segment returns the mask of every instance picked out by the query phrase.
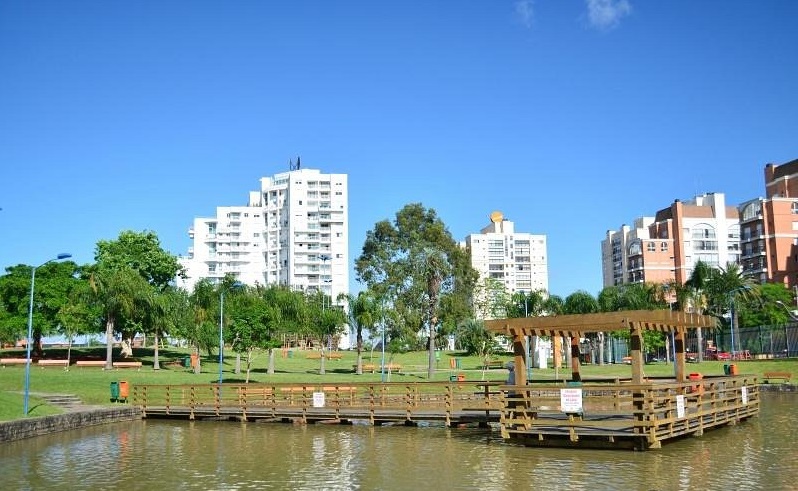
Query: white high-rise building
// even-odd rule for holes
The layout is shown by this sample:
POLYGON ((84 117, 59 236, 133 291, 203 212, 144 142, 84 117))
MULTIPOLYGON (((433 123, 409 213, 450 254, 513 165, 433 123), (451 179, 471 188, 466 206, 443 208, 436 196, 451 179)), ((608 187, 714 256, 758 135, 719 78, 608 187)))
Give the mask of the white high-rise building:
POLYGON ((480 274, 480 280, 491 278, 501 283, 508 293, 522 292, 527 293, 537 290, 548 290, 547 236, 515 232, 513 221, 505 220, 501 212, 493 212, 490 216, 491 223, 477 234, 467 235, 464 245, 471 255, 471 264, 480 274))
POLYGON ((314 169, 298 169, 261 179, 260 191, 250 191, 249 203, 244 206, 223 206, 218 208, 214 218, 195 218, 193 227, 189 231, 189 237, 194 241, 186 256, 181 258, 181 264, 186 268, 187 278, 179 281, 179 285, 189 290, 203 277, 217 282, 230 273, 240 282, 250 285, 265 285, 278 284, 305 291, 322 291, 336 302, 338 295, 349 291, 348 224, 348 187, 346 174, 324 174, 314 169))

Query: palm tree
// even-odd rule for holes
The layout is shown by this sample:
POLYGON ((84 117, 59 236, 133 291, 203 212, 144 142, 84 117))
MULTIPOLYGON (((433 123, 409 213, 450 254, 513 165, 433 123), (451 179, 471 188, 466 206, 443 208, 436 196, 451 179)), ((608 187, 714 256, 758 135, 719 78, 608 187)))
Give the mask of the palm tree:
MULTIPOLYGON (((684 306, 683 311, 691 307, 695 313, 703 314, 707 306, 706 289, 709 279, 713 273, 713 269, 705 262, 698 260, 695 265, 689 279, 685 283, 685 288, 681 290, 677 289, 677 297, 679 304, 684 306)), ((699 327, 697 331, 698 357, 699 362, 703 361, 704 354, 703 329, 699 327)))
POLYGON ((127 267, 119 267, 118 269, 98 268, 90 273, 89 282, 95 304, 100 308, 106 327, 106 363, 105 368, 109 370, 113 369, 113 343, 115 330, 120 328, 119 321, 133 316, 135 306, 145 300, 152 288, 143 277, 131 268, 127 267))
POLYGON ((348 307, 348 316, 350 325, 354 328, 356 336, 356 347, 357 355, 356 374, 361 375, 362 371, 363 330, 373 331, 380 317, 381 309, 372 292, 368 291, 360 291, 357 295, 345 294, 339 295, 338 302, 345 302, 348 307))
POLYGON ((739 337, 739 325, 735 305, 741 300, 745 301, 760 297, 757 282, 751 277, 745 274, 738 263, 729 262, 726 266, 714 270, 706 282, 706 288, 708 308, 708 313, 722 321, 728 311, 732 340, 739 337))

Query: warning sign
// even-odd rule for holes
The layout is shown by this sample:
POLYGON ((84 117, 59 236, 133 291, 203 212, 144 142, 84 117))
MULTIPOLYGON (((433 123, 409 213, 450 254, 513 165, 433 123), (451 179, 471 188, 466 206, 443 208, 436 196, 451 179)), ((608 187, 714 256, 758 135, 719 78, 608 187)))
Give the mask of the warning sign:
POLYGON ((677 395, 676 398, 676 402, 677 418, 684 418, 685 414, 685 399, 684 395, 677 395))
POLYGON ((323 392, 314 392, 313 395, 313 407, 318 408, 324 407, 325 405, 325 393, 323 392))
POLYGON ((566 413, 573 413, 582 412, 582 389, 574 388, 560 389, 561 401, 561 410, 566 413))

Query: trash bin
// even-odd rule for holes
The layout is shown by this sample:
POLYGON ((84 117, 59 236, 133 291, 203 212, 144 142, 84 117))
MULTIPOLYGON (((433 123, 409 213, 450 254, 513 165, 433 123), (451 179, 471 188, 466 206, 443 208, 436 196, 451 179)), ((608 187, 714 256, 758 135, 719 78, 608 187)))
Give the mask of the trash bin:
POLYGON ((184 367, 187 368, 191 368, 191 358, 189 357, 185 357, 184 360, 184 367))
POLYGON ((725 364, 723 365, 724 375, 730 375, 730 366, 729 364, 725 364))
POLYGON ((456 362, 456 369, 460 369, 461 367, 461 359, 459 358, 455 358, 456 362))
MULTIPOLYGON (((703 383, 699 383, 698 385, 693 385, 688 387, 688 392, 692 393, 696 393, 700 394, 703 393, 703 383)), ((692 381, 701 381, 703 378, 702 374, 698 373, 690 373, 687 378, 692 381)))
POLYGON ((456 380, 459 382, 465 381, 465 374, 461 373, 456 375, 456 380))
POLYGON ((110 398, 111 402, 116 402, 119 398, 119 383, 116 381, 114 381, 110 383, 110 398))
POLYGON ((582 386, 582 382, 580 381, 566 381, 566 386, 569 387, 580 387, 582 386))
POLYGON ((190 367, 192 368, 196 368, 198 364, 198 354, 196 353, 192 353, 190 356, 190 367))
POLYGON ((292 350, 288 350, 287 353, 287 358, 293 358, 293 352, 292 350))
POLYGON ((129 396, 129 385, 127 381, 119 381, 118 396, 118 400, 126 402, 129 396))
POLYGON ((736 364, 730 364, 729 367, 729 375, 735 376, 738 375, 738 368, 736 364))

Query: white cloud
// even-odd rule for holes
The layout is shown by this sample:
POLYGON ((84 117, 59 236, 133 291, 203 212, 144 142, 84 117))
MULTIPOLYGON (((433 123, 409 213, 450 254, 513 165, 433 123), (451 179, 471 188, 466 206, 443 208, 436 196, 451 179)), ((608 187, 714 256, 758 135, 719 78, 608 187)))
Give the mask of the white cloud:
POLYGON ((533 8, 534 4, 533 0, 521 0, 515 2, 515 10, 516 14, 519 18, 522 24, 528 28, 532 26, 534 19, 534 10, 533 8))
POLYGON ((621 19, 631 13, 631 6, 627 0, 586 0, 589 21, 592 26, 602 30, 612 29, 618 25, 621 19))

